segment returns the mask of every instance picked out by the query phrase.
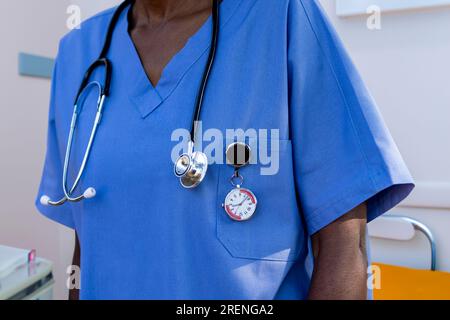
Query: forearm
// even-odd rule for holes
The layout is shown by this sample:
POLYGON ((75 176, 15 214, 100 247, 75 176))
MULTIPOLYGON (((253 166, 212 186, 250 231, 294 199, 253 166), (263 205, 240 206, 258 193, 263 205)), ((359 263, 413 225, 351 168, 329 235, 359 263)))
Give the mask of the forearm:
POLYGON ((365 254, 361 251, 357 252, 348 252, 338 256, 331 256, 327 257, 323 255, 319 255, 315 262, 315 267, 313 275, 311 287, 309 295, 309 299, 314 300, 363 300, 367 299, 367 260, 365 254))
POLYGON ((314 300, 363 300, 367 299, 367 258, 365 242, 366 210, 365 204, 356 208, 313 237, 314 256, 315 257, 313 277, 309 294, 309 299, 314 300))

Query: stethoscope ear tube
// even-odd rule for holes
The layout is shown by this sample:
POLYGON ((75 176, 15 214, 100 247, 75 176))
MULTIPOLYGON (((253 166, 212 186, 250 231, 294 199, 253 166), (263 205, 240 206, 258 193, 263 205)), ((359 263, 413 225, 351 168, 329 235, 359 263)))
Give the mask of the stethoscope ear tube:
POLYGON ((120 4, 116 10, 110 22, 102 49, 98 59, 91 64, 85 73, 81 84, 76 96, 75 101, 79 100, 79 97, 88 84, 91 76, 94 71, 99 67, 103 65, 105 68, 105 77, 104 86, 102 94, 109 97, 112 77, 112 66, 110 62, 107 58, 107 54, 110 48, 115 27, 117 23, 120 16, 124 9, 134 2, 134 0, 126 0, 120 4))
POLYGON ((105 96, 109 96, 111 84, 112 67, 111 64, 107 58, 100 58, 90 65, 88 69, 84 75, 82 82, 76 96, 75 101, 75 105, 76 105, 82 94, 85 89, 86 89, 90 82, 89 81, 94 71, 99 67, 104 66, 105 70, 105 74, 104 85, 100 94, 105 96))
POLYGON ((110 94, 112 75, 112 66, 110 62, 106 57, 110 47, 115 27, 120 16, 125 8, 134 2, 134 0, 125 0, 117 9, 114 14, 109 25, 103 47, 98 59, 91 64, 84 74, 83 79, 75 97, 73 114, 70 129, 64 164, 62 184, 63 185, 64 197, 57 201, 52 201, 49 196, 43 195, 40 199, 41 204, 47 206, 60 206, 67 202, 78 202, 83 200, 92 198, 96 196, 96 190, 91 187, 87 188, 81 196, 73 197, 72 194, 78 185, 81 178, 84 172, 87 161, 89 157, 93 142, 99 125, 101 121, 105 98, 110 94), (99 90, 99 98, 97 102, 97 111, 90 137, 84 156, 83 160, 74 183, 70 189, 67 188, 67 178, 69 162, 73 137, 77 121, 78 113, 80 112, 79 103, 85 90, 91 85, 96 85, 99 90), (97 82, 88 82, 96 69, 103 66, 105 69, 105 78, 103 87, 97 82))
POLYGON ((118 6, 110 22, 105 39, 103 47, 98 59, 106 58, 110 48, 114 31, 116 25, 121 14, 127 7, 135 2, 135 0, 125 0, 118 6))
POLYGON ((96 191, 94 188, 90 187, 85 190, 82 195, 75 197, 71 196, 77 187, 85 170, 86 165, 92 148, 93 142, 101 120, 105 98, 104 91, 100 83, 94 81, 87 84, 82 92, 81 91, 75 103, 71 123, 67 144, 64 162, 62 182, 62 186, 64 194, 63 198, 57 201, 53 201, 46 195, 42 196, 40 200, 42 205, 46 205, 59 206, 67 202, 77 202, 95 197, 96 191), (69 166, 75 130, 77 125, 78 113, 83 110, 78 108, 83 96, 83 92, 91 86, 94 86, 98 88, 99 96, 97 103, 96 115, 92 129, 82 162, 75 180, 69 190, 67 184, 69 166))

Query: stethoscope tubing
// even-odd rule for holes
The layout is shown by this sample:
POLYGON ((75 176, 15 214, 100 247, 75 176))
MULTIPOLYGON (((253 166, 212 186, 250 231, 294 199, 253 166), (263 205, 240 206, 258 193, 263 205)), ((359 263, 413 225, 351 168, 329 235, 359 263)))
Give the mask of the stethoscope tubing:
POLYGON ((72 195, 79 183, 83 174, 92 149, 93 143, 100 124, 105 100, 105 96, 103 92, 100 82, 94 81, 85 86, 84 89, 78 97, 78 99, 75 104, 70 127, 67 143, 64 162, 62 182, 64 197, 57 201, 52 201, 48 199, 47 202, 50 205, 56 206, 64 204, 66 202, 79 202, 85 199, 89 196, 95 195, 95 191, 93 188, 89 188, 81 195, 75 197, 72 195), (76 177, 71 187, 69 189, 67 184, 69 167, 73 142, 74 134, 77 126, 77 122, 80 110, 79 107, 81 100, 85 98, 83 94, 87 92, 91 86, 98 88, 99 94, 95 119, 82 161, 76 177))
MULTIPOLYGON (((74 191, 78 185, 85 170, 86 165, 89 157, 91 153, 92 147, 101 119, 104 104, 105 100, 105 96, 102 92, 102 88, 100 83, 95 81, 86 86, 83 92, 87 92, 87 89, 92 86, 96 86, 99 91, 99 97, 97 101, 97 109, 95 119, 81 165, 76 178, 70 190, 68 190, 67 183, 67 179, 74 134, 77 123, 78 117, 78 106, 79 100, 75 105, 72 119, 70 129, 66 150, 63 172, 63 188, 64 194, 68 201, 73 202, 80 201, 79 198, 81 197, 73 197, 71 196, 74 191)), ((83 98, 82 94, 79 98, 83 98)))
POLYGON ((205 93, 210 75, 213 67, 216 55, 218 44, 219 35, 220 27, 220 8, 218 0, 213 0, 213 12, 212 16, 213 22, 213 29, 209 54, 208 61, 203 74, 201 83, 198 94, 196 100, 195 109, 193 117, 191 131, 190 133, 192 142, 195 142, 197 127, 200 119, 205 93))

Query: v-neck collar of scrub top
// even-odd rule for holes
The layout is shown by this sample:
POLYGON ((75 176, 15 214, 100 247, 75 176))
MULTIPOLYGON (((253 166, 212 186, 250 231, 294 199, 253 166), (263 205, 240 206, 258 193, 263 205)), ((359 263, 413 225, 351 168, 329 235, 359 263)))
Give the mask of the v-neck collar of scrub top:
MULTIPOLYGON (((166 100, 177 87, 182 78, 195 63, 198 62, 203 55, 209 52, 211 35, 212 35, 212 17, 210 16, 207 20, 194 35, 190 37, 183 48, 173 56, 164 69, 158 84, 154 86, 149 79, 144 68, 135 46, 128 32, 128 16, 131 5, 122 15, 116 28, 116 36, 119 44, 123 44, 120 48, 118 56, 119 60, 119 65, 124 75, 130 75, 130 79, 126 83, 127 88, 131 102, 136 106, 143 119, 146 118, 166 100), (120 61, 127 61, 127 63, 120 63, 120 61)), ((236 10, 240 1, 235 1, 223 0, 221 4, 221 31, 236 10)))

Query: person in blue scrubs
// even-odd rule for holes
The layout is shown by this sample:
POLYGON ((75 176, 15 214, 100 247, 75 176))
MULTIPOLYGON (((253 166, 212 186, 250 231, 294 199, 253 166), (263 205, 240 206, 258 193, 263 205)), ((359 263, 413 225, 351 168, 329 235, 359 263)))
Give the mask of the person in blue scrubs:
MULTIPOLYGON (((203 130, 252 129, 278 129, 279 170, 273 175, 261 175, 262 163, 251 164, 239 170, 245 179, 244 186, 254 192, 258 199, 258 208, 253 218, 244 222, 232 221, 221 206, 231 187, 229 180, 235 170, 230 165, 211 163, 204 181, 195 189, 185 190, 173 174, 172 133, 179 128, 190 128, 195 100, 208 56, 212 28, 211 19, 204 9, 211 7, 211 1, 177 0, 154 1, 136 0, 119 18, 108 55, 113 65, 111 93, 107 100, 103 117, 79 190, 95 185, 97 193, 95 198, 58 207, 44 206, 38 200, 43 193, 55 198, 63 196, 61 186, 63 162, 72 113, 72 104, 85 71, 98 56, 114 9, 107 10, 85 21, 79 30, 73 30, 61 40, 55 66, 49 115, 47 155, 36 206, 45 216, 77 231, 81 268, 80 299, 366 299, 367 259, 365 244, 365 224, 394 207, 413 190, 412 178, 373 101, 344 48, 317 1, 311 0, 223 0, 220 5, 220 32, 216 58, 207 87, 201 117, 203 130), (185 41, 170 30, 181 30, 184 22, 190 33, 185 41), (163 48, 165 41, 180 46, 173 52, 163 48), (188 18, 198 14, 199 27, 188 18)), ((96 94, 88 94, 77 128, 69 174, 72 179, 84 154, 94 115, 96 94)), ((91 78, 103 81, 103 71, 99 68, 91 78)))

